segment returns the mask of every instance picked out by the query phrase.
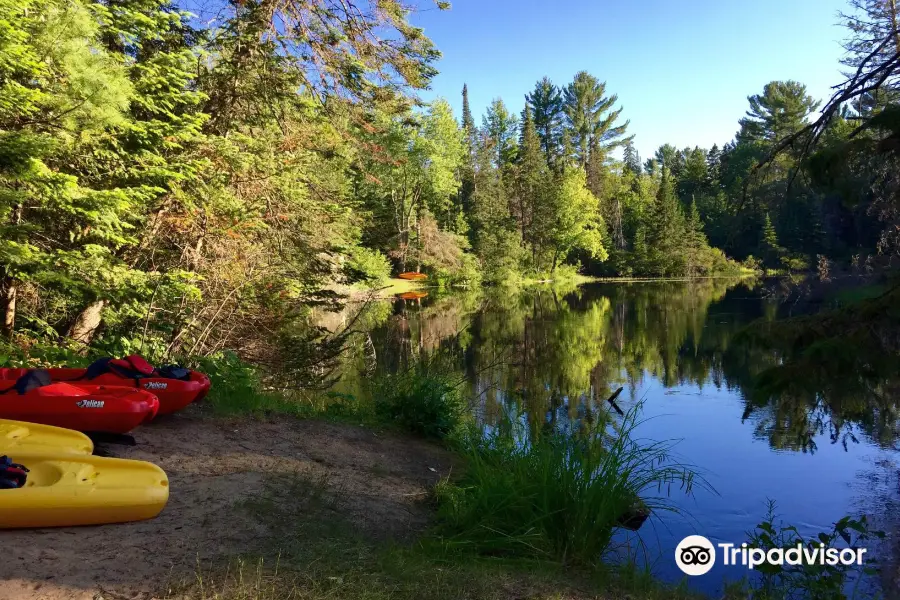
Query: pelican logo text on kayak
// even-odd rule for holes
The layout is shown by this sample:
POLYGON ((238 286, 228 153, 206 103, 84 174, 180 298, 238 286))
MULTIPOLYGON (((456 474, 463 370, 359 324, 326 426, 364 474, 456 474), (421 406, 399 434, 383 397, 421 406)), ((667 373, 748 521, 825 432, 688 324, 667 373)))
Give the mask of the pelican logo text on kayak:
POLYGON ((81 400, 76 402, 76 406, 82 408, 103 408, 106 401, 96 400, 81 400))
POLYGON ((145 389, 150 390, 164 390, 168 388, 168 384, 164 382, 149 382, 145 385, 145 389))

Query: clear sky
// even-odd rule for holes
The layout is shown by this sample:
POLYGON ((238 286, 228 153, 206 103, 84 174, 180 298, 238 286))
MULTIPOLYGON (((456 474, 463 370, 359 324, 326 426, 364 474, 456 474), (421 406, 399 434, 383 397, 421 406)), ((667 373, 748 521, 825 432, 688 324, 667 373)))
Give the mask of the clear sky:
POLYGON ((454 0, 450 11, 426 10, 412 17, 443 53, 438 75, 422 98, 445 97, 460 116, 462 83, 468 84, 472 109, 477 123, 492 98, 500 97, 517 113, 524 107, 524 96, 541 76, 549 76, 558 86, 570 82, 576 72, 584 69, 607 83, 607 92, 617 93, 642 158, 648 158, 659 145, 669 142, 678 147, 720 145, 732 139, 748 106, 746 98, 774 79, 793 79, 804 83, 815 98, 827 99, 831 86, 840 82, 840 41, 846 33, 838 24, 837 11, 847 9, 846 0, 516 0, 454 0))

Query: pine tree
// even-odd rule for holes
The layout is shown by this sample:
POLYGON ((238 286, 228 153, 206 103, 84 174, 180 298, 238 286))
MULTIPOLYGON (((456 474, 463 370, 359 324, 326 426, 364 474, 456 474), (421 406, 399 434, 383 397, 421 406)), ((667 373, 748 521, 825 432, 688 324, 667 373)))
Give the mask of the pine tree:
MULTIPOLYGON (((131 235, 138 199, 118 189, 95 189, 79 178, 84 172, 78 167, 97 158, 89 149, 76 146, 81 140, 105 140, 108 132, 127 122, 127 108, 134 92, 123 65, 103 47, 101 30, 90 7, 75 1, 62 10, 53 2, 1 0, 0 5, 0 82, 0 155, 0 263, 2 267, 3 317, 0 328, 9 335, 16 325, 18 289, 26 281, 42 287, 47 304, 75 311, 85 295, 92 293, 93 283, 85 277, 105 271, 105 278, 122 280, 110 265, 115 262, 114 250, 133 242, 131 235)), ((113 156, 114 160, 128 161, 127 156, 113 156)))
MULTIPOLYGON (((602 164, 611 150, 623 144, 631 142, 632 138, 623 138, 629 123, 616 124, 622 112, 622 108, 612 110, 618 99, 615 94, 606 97, 606 84, 584 71, 580 71, 565 89, 563 96, 563 107, 566 117, 566 124, 574 151, 574 159, 584 169, 588 169, 592 155, 596 155, 598 163, 602 164)), ((591 179, 590 172, 587 179, 591 179)))
POLYGON ((718 189, 720 185, 721 167, 721 152, 716 144, 714 144, 707 153, 707 184, 710 189, 718 189))
POLYGON ((651 274, 662 276, 680 274, 684 272, 684 234, 685 230, 684 219, 680 204, 676 196, 668 169, 664 168, 653 208, 649 216, 646 240, 649 258, 648 263, 651 274))
POLYGON ((515 196, 516 218, 519 224, 522 243, 531 246, 533 259, 542 232, 534 226, 542 221, 541 209, 546 205, 543 200, 549 174, 541 147, 541 143, 532 116, 530 107, 526 105, 522 117, 522 125, 520 129, 519 148, 515 179, 515 196))
POLYGON ((738 142, 762 142, 773 144, 802 129, 805 125, 808 117, 820 104, 807 93, 806 86, 794 81, 773 81, 765 86, 763 94, 748 96, 750 107, 746 116, 739 121, 740 129, 737 135, 738 142))
POLYGON ((562 163, 561 157, 563 152, 562 144, 563 124, 564 117, 562 93, 549 79, 545 77, 536 83, 535 88, 531 93, 526 95, 526 103, 530 106, 535 125, 547 163, 554 169, 558 169, 562 163))
POLYGON ((631 139, 629 139, 625 144, 623 159, 625 169, 629 172, 635 175, 639 175, 642 173, 641 160, 639 155, 631 139))
POLYGON ((654 158, 660 170, 660 173, 668 172, 670 177, 677 179, 683 164, 683 158, 680 151, 670 144, 667 143, 659 147, 654 154, 654 158))
POLYGON ((488 108, 483 120, 482 129, 491 139, 495 154, 494 165, 501 170, 512 164, 515 159, 517 148, 517 140, 518 120, 514 114, 510 113, 501 99, 495 99, 488 108))
POLYGON ((687 152, 683 168, 678 177, 677 189, 679 197, 685 205, 703 191, 706 187, 709 178, 706 152, 698 147, 687 152))
POLYGON ((760 248, 760 255, 763 260, 765 265, 769 267, 778 267, 780 264, 780 258, 784 255, 784 250, 779 244, 776 232, 771 220, 768 211, 765 214, 763 227, 761 231, 760 248))
POLYGON ((462 163, 460 176, 461 182, 458 205, 463 215, 469 214, 472 209, 472 198, 475 191, 475 167, 477 130, 471 110, 469 100, 467 85, 464 84, 462 92, 462 120, 461 125, 466 143, 466 154, 462 163))
POLYGON ((476 128, 472 112, 470 106, 467 84, 464 84, 462 91, 462 119, 461 126, 468 136, 474 136, 476 128))
POLYGON ((685 275, 694 276, 704 273, 709 267, 705 260, 709 248, 707 239, 696 201, 692 199, 688 215, 685 224, 685 275))

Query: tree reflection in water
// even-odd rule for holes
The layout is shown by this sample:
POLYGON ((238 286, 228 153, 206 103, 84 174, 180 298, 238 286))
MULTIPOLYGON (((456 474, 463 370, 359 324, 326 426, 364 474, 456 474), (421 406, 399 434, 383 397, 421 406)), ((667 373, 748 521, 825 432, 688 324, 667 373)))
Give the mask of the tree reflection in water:
MULTIPOLYGON (((579 422, 611 418, 606 398, 621 385, 632 399, 649 377, 669 388, 687 384, 740 391, 745 403, 743 419, 754 426, 754 434, 779 450, 814 452, 823 439, 838 444, 856 443, 862 435, 881 446, 893 446, 898 438, 898 354, 896 338, 876 331, 888 325, 876 322, 836 339, 823 335, 804 343, 810 321, 776 321, 789 310, 763 295, 759 282, 725 279, 680 282, 595 284, 566 288, 539 287, 521 291, 495 289, 462 291, 417 302, 396 304, 391 312, 382 310, 369 327, 368 337, 377 357, 377 371, 405 369, 416 360, 442 352, 456 368, 473 401, 473 410, 489 425, 511 410, 527 420, 534 432, 547 427, 577 427, 579 422)), ((366 348, 360 343, 358 360, 349 357, 342 384, 358 391, 354 379, 366 348)), ((842 321, 831 319, 823 326, 839 332, 842 321)))

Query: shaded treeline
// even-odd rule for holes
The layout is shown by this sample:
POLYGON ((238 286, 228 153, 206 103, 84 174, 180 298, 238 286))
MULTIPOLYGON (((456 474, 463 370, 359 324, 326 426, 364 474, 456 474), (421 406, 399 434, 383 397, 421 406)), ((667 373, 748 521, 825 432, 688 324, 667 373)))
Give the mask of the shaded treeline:
MULTIPOLYGON (((847 348, 837 355, 824 346, 810 354, 794 339, 803 333, 805 321, 791 326, 771 325, 783 334, 778 342, 743 333, 751 321, 773 324, 791 308, 768 298, 761 283, 720 280, 690 282, 593 285, 570 289, 548 289, 510 294, 474 292, 440 298, 428 304, 402 307, 378 320, 371 334, 379 353, 373 373, 401 371, 438 355, 457 372, 477 413, 489 423, 501 423, 512 415, 526 415, 533 428, 607 420, 610 409, 605 400, 621 385, 628 390, 623 399, 635 402, 651 376, 668 388, 686 385, 739 390, 745 399, 745 417, 758 435, 776 447, 814 452, 817 437, 825 434, 835 443, 849 443, 863 434, 882 446, 894 444, 900 431, 896 403, 889 391, 897 387, 896 351, 868 340, 833 339, 827 343, 847 348), (835 357, 811 368, 822 352, 835 357)), ((343 385, 352 387, 356 371, 348 368, 343 385)), ((833 318, 816 330, 825 332, 838 321, 833 318)), ((860 335, 875 331, 860 324, 860 335)))
POLYGON ((541 78, 514 111, 496 99, 477 125, 465 91, 459 121, 444 99, 425 104, 416 97, 436 76, 439 53, 422 30, 410 24, 411 8, 395 0, 349 4, 338 0, 261 0, 224 2, 213 20, 192 18, 168 0, 0 0, 0 219, 0 330, 25 348, 39 341, 118 353, 138 350, 153 357, 210 355, 237 348, 245 358, 296 373, 294 386, 314 384, 348 340, 340 335, 322 346, 324 332, 309 326, 310 307, 333 300, 332 283, 377 285, 392 273, 420 269, 442 284, 508 283, 572 272, 578 263, 590 274, 692 276, 741 270, 725 253, 752 267, 828 270, 836 258, 868 271, 897 250, 898 124, 896 5, 892 0, 854 0, 848 17, 847 64, 852 76, 826 105, 823 119, 808 122, 819 103, 797 82, 773 82, 752 97, 734 140, 720 149, 662 147, 645 162, 637 156, 620 101, 598 77, 582 71, 563 87, 541 78))

